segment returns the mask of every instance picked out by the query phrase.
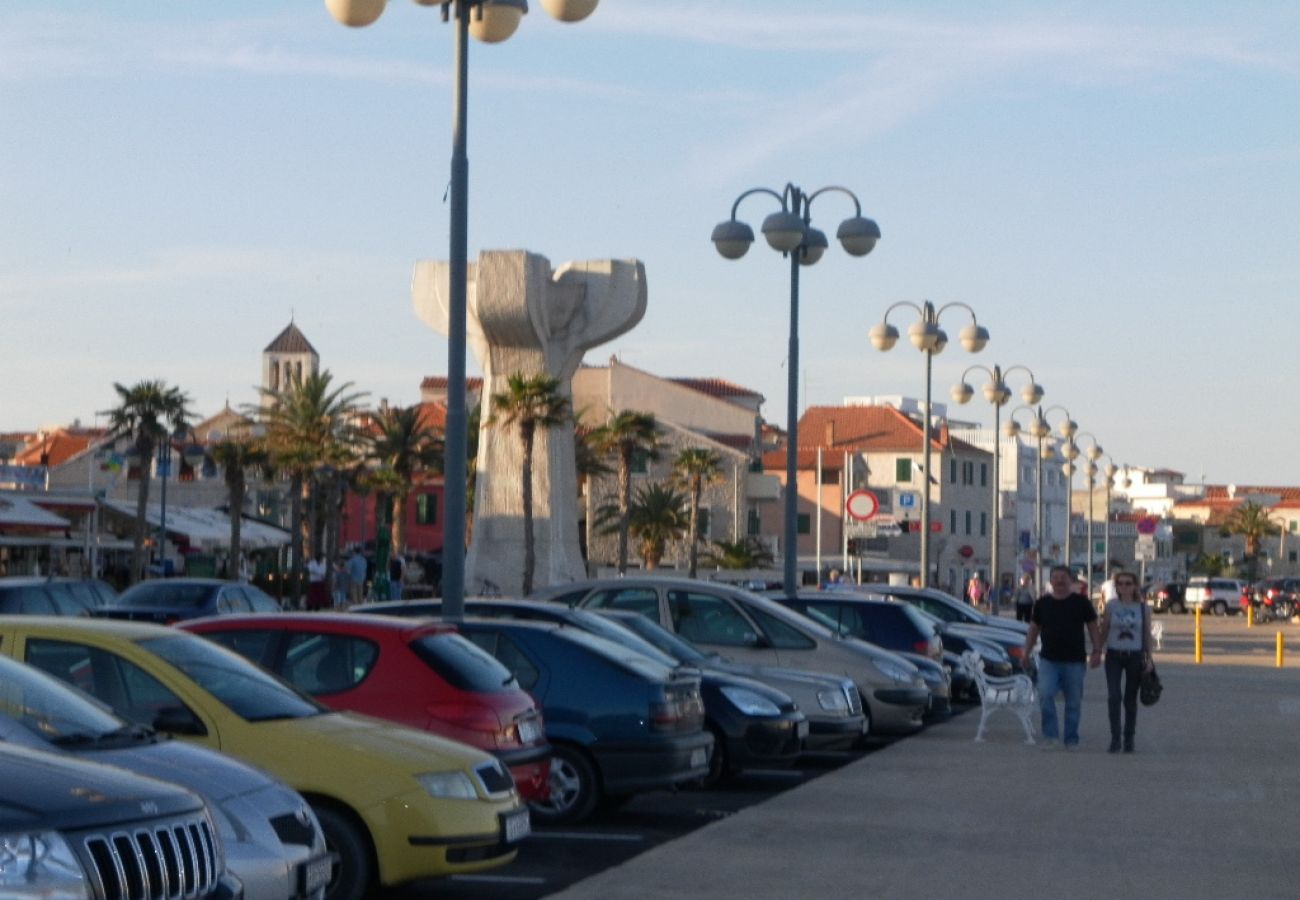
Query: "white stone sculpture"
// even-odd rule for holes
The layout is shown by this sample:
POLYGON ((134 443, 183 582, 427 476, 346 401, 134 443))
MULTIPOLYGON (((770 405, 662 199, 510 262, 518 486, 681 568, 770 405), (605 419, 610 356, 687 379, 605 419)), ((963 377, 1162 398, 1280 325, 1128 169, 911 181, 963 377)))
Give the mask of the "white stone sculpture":
MULTIPOLYGON (((554 269, 545 257, 525 251, 483 251, 467 272, 467 346, 475 355, 484 373, 482 422, 488 421, 491 395, 504 391, 510 375, 546 375, 559 380, 561 393, 571 399, 571 379, 587 350, 631 330, 644 316, 647 299, 644 265, 638 260, 600 260, 566 263, 554 269)), ((494 588, 509 597, 521 592, 523 571, 522 443, 515 428, 480 426, 473 531, 465 563, 466 593, 473 596, 494 588)), ((537 433, 533 463, 533 519, 536 559, 534 588, 577 580, 587 576, 578 538, 577 486, 573 428, 567 425, 537 433)), ((448 331, 449 263, 424 260, 416 265, 412 287, 412 302, 419 319, 442 334, 448 331)))
POLYGON ((1033 718, 1038 705, 1037 693, 1034 683, 1027 675, 1017 674, 1006 677, 989 676, 985 673, 983 660, 976 652, 968 650, 962 653, 962 658, 975 679, 981 701, 981 717, 975 738, 976 742, 984 742, 987 719, 996 711, 1005 710, 1018 717, 1025 731, 1027 744, 1035 744, 1033 718))

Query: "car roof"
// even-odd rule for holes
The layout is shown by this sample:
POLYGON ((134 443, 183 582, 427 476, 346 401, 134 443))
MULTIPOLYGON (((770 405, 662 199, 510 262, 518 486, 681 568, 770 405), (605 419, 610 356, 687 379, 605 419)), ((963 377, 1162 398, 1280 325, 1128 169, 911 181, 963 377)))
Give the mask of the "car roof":
POLYGON ((61 631, 74 631, 80 633, 111 636, 133 641, 153 637, 177 634, 177 629, 152 623, 130 620, 86 617, 33 615, 0 615, 0 626, 13 625, 32 630, 52 626, 61 631))
POLYGON ((360 614, 343 616, 330 612, 284 612, 280 613, 245 613, 210 616, 190 620, 177 624, 188 630, 222 627, 257 627, 261 628, 298 625, 308 625, 339 633, 378 632, 392 632, 403 634, 415 632, 454 633, 456 629, 454 624, 427 617, 402 618, 377 614, 360 614))

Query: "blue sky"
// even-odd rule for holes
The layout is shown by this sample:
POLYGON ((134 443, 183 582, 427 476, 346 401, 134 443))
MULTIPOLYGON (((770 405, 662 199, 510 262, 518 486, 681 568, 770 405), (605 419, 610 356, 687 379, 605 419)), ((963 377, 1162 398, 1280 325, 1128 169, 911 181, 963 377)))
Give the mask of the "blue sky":
MULTIPOLYGON (((924 359, 904 342, 886 355, 872 349, 866 333, 897 300, 969 303, 993 338, 978 357, 953 345, 933 365, 937 401, 970 364, 1029 365, 1046 389, 1119 463, 1179 469, 1192 481, 1296 484, 1300 316, 1300 4, 1276 2, 864 3, 859 0, 605 0, 586 23, 562 26, 535 7, 510 42, 470 50, 470 250, 525 248, 560 261, 632 256, 646 263, 650 307, 640 327, 588 356, 595 363, 610 356, 665 376, 720 376, 764 393, 768 418, 785 422, 788 264, 760 242, 738 263, 717 256, 708 234, 745 188, 840 184, 853 189, 885 235, 871 256, 854 259, 835 247, 802 276, 801 402, 832 405, 848 395, 922 393, 924 359)), ((261 350, 293 316, 335 376, 392 403, 415 403, 421 377, 445 372, 445 340, 416 321, 408 295, 413 262, 447 257, 452 35, 435 10, 395 0, 376 25, 356 31, 336 25, 319 2, 12 2, 0 27, 0 379, 0 431, 94 419, 113 402, 112 383, 160 377, 187 390, 201 414, 255 400, 261 350)), ((831 234, 851 205, 832 194, 813 205, 814 223, 831 234)), ((771 208, 756 196, 739 210, 756 228, 771 208)), ((978 398, 962 415, 991 421, 991 409, 978 398)), ((961 322, 955 309, 941 320, 954 336, 961 322)))

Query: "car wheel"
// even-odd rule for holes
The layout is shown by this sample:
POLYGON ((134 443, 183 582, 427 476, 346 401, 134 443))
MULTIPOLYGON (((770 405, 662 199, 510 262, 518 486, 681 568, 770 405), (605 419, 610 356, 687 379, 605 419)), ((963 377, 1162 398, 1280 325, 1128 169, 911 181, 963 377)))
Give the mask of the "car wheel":
POLYGON ((1228 611, 1227 605, 1225 601, 1219 600, 1220 601, 1215 601, 1212 607, 1212 611, 1215 616, 1225 616, 1228 611))
POLYGON ((1279 601, 1275 607, 1278 617, 1284 620, 1289 620, 1294 616, 1295 612, 1294 607, 1290 602, 1284 601, 1279 601))
POLYGON ((1170 613, 1185 614, 1187 611, 1185 604, 1180 601, 1172 601, 1169 606, 1170 613))
POLYGON ((365 831, 346 814, 336 809, 325 806, 313 806, 313 810, 319 820, 328 850, 336 855, 331 881, 326 890, 326 900, 362 900, 367 894, 375 877, 375 869, 370 842, 365 831))
POLYGON ((582 821, 592 814, 600 798, 599 780, 594 765, 581 750, 566 745, 554 745, 550 766, 550 795, 547 801, 537 801, 532 804, 532 810, 538 821, 545 823, 570 824, 582 821))

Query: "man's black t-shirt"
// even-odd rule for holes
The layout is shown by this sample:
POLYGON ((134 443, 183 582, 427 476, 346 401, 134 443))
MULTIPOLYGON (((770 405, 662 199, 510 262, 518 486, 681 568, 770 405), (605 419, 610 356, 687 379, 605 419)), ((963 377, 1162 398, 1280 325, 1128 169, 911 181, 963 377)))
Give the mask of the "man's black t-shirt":
POLYGON ((1081 594, 1073 593, 1064 598, 1057 598, 1049 594, 1042 595, 1033 607, 1031 621, 1039 626, 1042 644, 1041 657, 1050 661, 1063 663, 1086 662, 1087 652, 1084 634, 1086 624, 1097 620, 1097 613, 1092 604, 1081 594))

